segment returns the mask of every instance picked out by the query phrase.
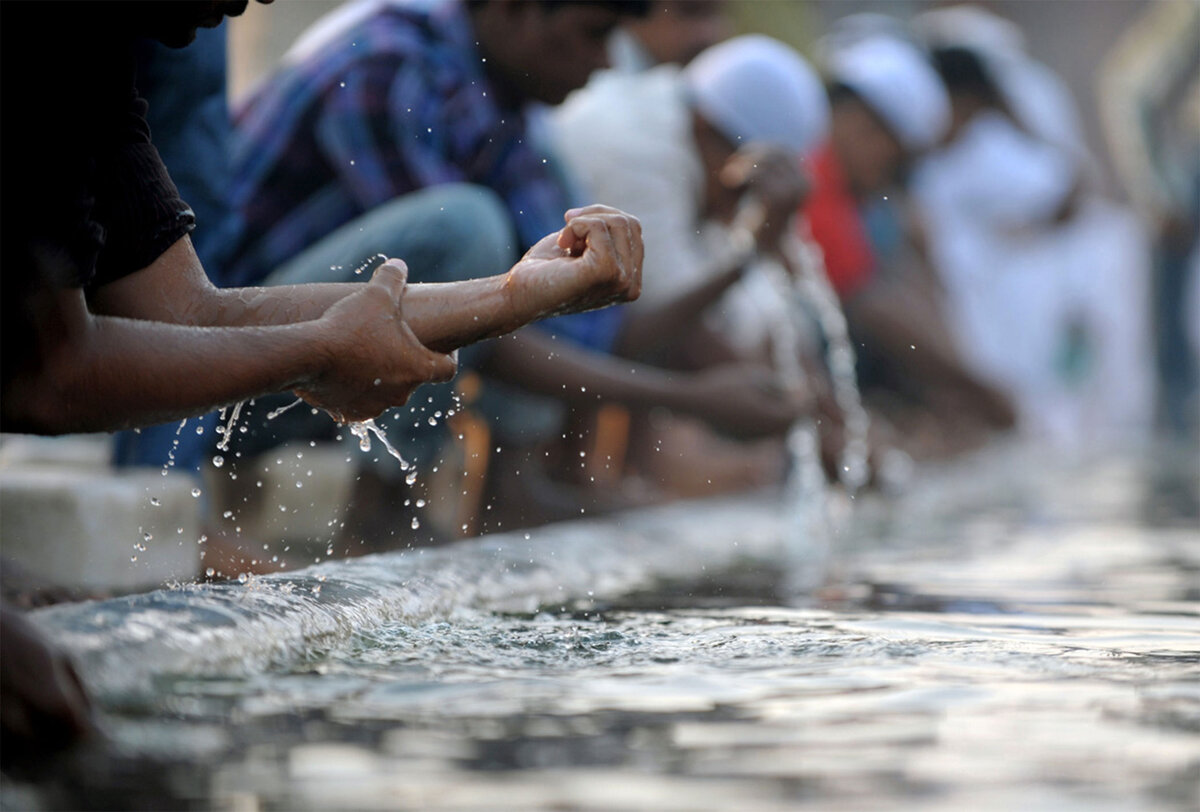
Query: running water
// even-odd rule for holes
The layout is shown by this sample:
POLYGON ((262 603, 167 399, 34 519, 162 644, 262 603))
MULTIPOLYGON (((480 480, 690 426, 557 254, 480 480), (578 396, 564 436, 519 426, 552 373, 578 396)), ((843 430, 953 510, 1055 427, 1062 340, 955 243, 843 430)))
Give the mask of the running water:
POLYGON ((218 426, 217 431, 221 435, 221 439, 217 445, 217 449, 222 452, 227 452, 234 428, 239 418, 244 402, 238 402, 231 407, 221 408, 220 415, 221 419, 225 421, 227 410, 229 413, 228 419, 223 426, 218 426))
MULTIPOLYGON (((843 415, 845 429, 838 474, 846 493, 852 498, 869 477, 867 434, 870 426, 857 384, 855 357, 842 309, 826 278, 820 251, 811 241, 791 236, 785 238, 782 247, 797 279, 779 264, 769 263, 760 266, 773 288, 787 304, 788 319, 767 319, 771 336, 773 364, 785 389, 803 390, 808 379, 800 358, 803 313, 813 312, 826 343, 826 358, 836 401, 843 415)), ((820 582, 832 547, 834 494, 829 487, 821 464, 819 429, 812 418, 799 419, 787 434, 786 446, 791 463, 784 494, 803 553, 788 570, 792 590, 801 592, 811 590, 820 582)), ((755 201, 746 201, 731 231, 730 241, 734 248, 748 252, 754 244, 753 225, 766 215, 755 201)))
POLYGON ((689 503, 655 511, 472 540, 441 548, 330 563, 298 573, 37 611, 31 618, 78 659, 111 747, 56 767, 42 788, 0 783, 2 808, 451 809, 679 809, 1194 810, 1200 800, 1200 695, 1197 691, 1200 485, 1195 455, 1180 454, 1183 476, 1159 470, 1163 457, 1089 460, 1084 465, 998 448, 931 470, 893 501, 865 492, 837 547, 833 579, 802 603, 781 588, 779 552, 791 533, 775 500, 689 503))
POLYGON ((269 421, 274 419, 298 405, 304 402, 301 398, 297 398, 293 401, 283 406, 277 408, 268 413, 265 419, 269 421))
POLYGON ((843 414, 845 423, 845 436, 838 478, 852 495, 869 480, 869 416, 863 406, 857 378, 856 357, 850 337, 844 312, 828 280, 821 249, 811 238, 789 237, 784 244, 801 275, 797 292, 813 308, 826 344, 826 360, 833 386, 835 400, 843 414))
MULTIPOLYGON (((789 321, 771 319, 773 361, 785 386, 804 386, 805 374, 799 358, 801 329, 798 322, 806 309, 811 309, 826 344, 826 362, 832 383, 834 398, 843 416, 845 432, 839 467, 839 480, 851 497, 869 480, 869 417, 863 405, 857 379, 856 358, 843 310, 828 280, 820 247, 809 237, 799 237, 794 227, 790 227, 780 246, 798 279, 774 263, 763 266, 769 281, 783 299, 789 303, 789 321)), ((766 216, 763 206, 753 199, 743 203, 730 232, 730 242, 734 249, 749 254, 754 244, 753 231, 766 216)), ((806 449, 812 444, 797 440, 789 442, 789 448, 806 449)), ((808 464, 808 460, 798 460, 800 467, 808 464)))
MULTIPOLYGON (((350 422, 346 424, 352 435, 358 438, 360 451, 369 452, 372 446, 371 438, 372 434, 384 447, 388 454, 398 461, 402 470, 408 471, 412 466, 389 441, 384 430, 376 424, 374 419, 350 422)), ((271 420, 303 402, 299 397, 296 400, 272 411, 266 415, 266 420, 271 420)))
POLYGON ((412 467, 399 452, 388 440, 384 431, 375 423, 374 419, 368 419, 364 421, 352 422, 347 424, 351 433, 359 439, 359 447, 364 452, 369 452, 371 448, 371 434, 384 446, 388 454, 398 461, 402 470, 407 471, 412 467))

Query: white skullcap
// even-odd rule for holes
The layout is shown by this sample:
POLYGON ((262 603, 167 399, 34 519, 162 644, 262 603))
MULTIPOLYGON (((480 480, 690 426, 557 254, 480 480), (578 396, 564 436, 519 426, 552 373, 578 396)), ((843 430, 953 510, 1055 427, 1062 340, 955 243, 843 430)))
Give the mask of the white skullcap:
POLYGON ((817 62, 825 65, 833 54, 863 40, 881 36, 911 41, 912 34, 907 25, 900 19, 891 15, 877 12, 863 12, 844 16, 832 21, 825 34, 816 42, 814 51, 817 62))
POLYGON ((987 58, 1002 58, 1023 55, 1026 47, 1024 34, 1016 24, 989 11, 973 6, 955 6, 922 13, 912 20, 912 29, 929 47, 962 47, 976 52, 987 58))
POLYGON ((831 79, 849 87, 881 118, 906 149, 915 152, 925 150, 935 145, 947 131, 950 121, 950 105, 947 92, 936 71, 924 53, 912 44, 888 36, 877 36, 856 42, 830 55, 828 63, 828 72, 831 79))
POLYGON ((956 6, 923 13, 913 20, 913 28, 930 48, 958 47, 975 55, 1012 113, 1028 131, 1050 142, 1083 153, 1086 149, 1074 99, 1062 80, 1026 53, 1024 34, 1016 24, 991 12, 972 6, 956 6))
POLYGON ((829 123, 828 99, 818 75, 800 55, 782 43, 764 35, 746 35, 722 42, 703 51, 682 72, 693 103, 704 118, 732 142, 738 145, 757 142, 773 144, 799 154, 809 151, 825 138, 829 123))

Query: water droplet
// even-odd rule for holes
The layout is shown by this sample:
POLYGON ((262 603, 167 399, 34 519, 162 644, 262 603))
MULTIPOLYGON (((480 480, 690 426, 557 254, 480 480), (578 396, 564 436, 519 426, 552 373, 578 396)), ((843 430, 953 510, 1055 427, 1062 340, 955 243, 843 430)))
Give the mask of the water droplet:
POLYGON ((239 584, 246 584, 249 580, 249 573, 243 572, 238 575, 238 579, 239 584))
POLYGON ((202 491, 199 487, 194 487, 191 491, 191 495, 195 498, 201 497, 202 491))
POLYGON ((215 574, 215 568, 210 567, 205 570, 206 577, 213 577, 215 574))
POLYGON ((222 467, 224 463, 224 458, 219 455, 215 455, 212 460, 213 465, 218 468, 222 467))
POLYGON ((413 517, 411 521, 411 528, 414 530, 419 529, 420 525, 420 521, 417 517, 413 517))
POLYGON ((156 507, 161 505, 161 501, 156 497, 151 497, 149 501, 151 505, 156 507))

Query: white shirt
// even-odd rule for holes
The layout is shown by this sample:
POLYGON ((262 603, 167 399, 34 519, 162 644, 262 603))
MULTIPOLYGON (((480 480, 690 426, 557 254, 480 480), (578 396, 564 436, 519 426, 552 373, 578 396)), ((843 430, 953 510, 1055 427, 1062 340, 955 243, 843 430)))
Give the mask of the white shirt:
MULTIPOLYGON (((642 296, 632 307, 651 307, 702 281, 707 273, 730 267, 721 260, 735 253, 725 228, 701 220, 699 211, 704 195, 704 170, 693 139, 692 118, 679 68, 665 64, 641 73, 601 72, 554 111, 550 123, 556 152, 590 200, 623 209, 641 219, 645 249, 642 296)), ((760 345, 770 333, 773 320, 788 318, 788 305, 775 287, 753 269, 713 308, 714 325, 736 346, 746 349, 760 345)))

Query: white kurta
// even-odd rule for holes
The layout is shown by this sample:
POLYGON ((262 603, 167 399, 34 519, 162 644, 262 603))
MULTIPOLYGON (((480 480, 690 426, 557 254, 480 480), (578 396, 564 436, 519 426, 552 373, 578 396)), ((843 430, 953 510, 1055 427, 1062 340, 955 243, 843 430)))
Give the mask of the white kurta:
MULTIPOLYGON (((693 138, 691 113, 678 67, 660 66, 641 73, 606 72, 595 75, 587 87, 573 94, 552 114, 551 129, 556 152, 590 199, 628 211, 641 219, 645 246, 642 296, 632 307, 651 307, 703 280, 705 275, 721 268, 722 260, 735 252, 723 227, 700 220, 699 211, 704 192, 704 172, 693 138)), ((753 269, 714 307, 714 324, 734 345, 746 349, 758 347, 772 331, 771 324, 787 318, 788 304, 769 280, 753 269)))
POLYGON ((1067 442, 1102 433, 1123 433, 1148 426, 1151 407, 1151 362, 1147 324, 1148 248, 1137 222, 1126 212, 1099 199, 1087 199, 1066 224, 1052 221, 1075 181, 1078 161, 1070 149, 1033 137, 997 112, 978 114, 953 143, 926 159, 914 175, 913 190, 929 224, 931 256, 946 285, 949 319, 967 363, 1014 396, 1025 430, 1067 442))

